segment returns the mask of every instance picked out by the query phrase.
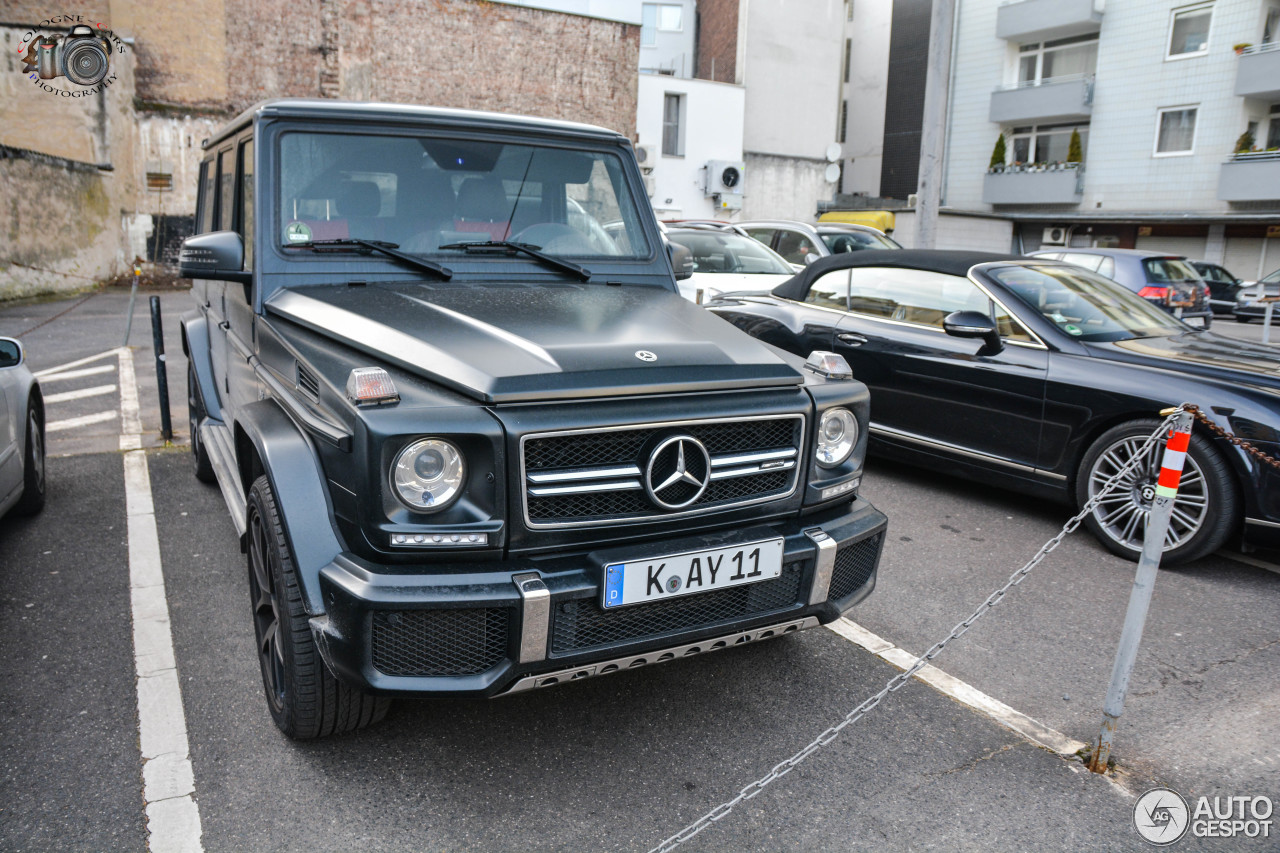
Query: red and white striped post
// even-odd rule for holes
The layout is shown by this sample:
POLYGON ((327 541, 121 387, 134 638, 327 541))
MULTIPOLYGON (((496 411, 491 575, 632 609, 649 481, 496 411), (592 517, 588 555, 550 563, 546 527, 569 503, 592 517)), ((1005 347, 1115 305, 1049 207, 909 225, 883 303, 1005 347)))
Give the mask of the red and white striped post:
POLYGON ((1190 440, 1193 418, 1187 410, 1167 410, 1160 414, 1167 415, 1177 411, 1172 432, 1167 441, 1153 500, 1145 528, 1143 545, 1103 711, 1104 717, 1089 766, 1093 772, 1102 773, 1107 769, 1117 722, 1122 713, 1130 679, 1136 658, 1172 512, 1190 440))

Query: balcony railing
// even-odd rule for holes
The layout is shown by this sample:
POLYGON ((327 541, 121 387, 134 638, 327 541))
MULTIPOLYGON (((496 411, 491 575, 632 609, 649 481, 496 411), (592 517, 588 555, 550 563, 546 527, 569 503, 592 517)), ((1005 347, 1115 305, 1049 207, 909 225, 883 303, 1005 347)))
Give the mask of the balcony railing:
POLYGON ((1056 163, 1052 164, 1015 164, 991 171, 984 177, 983 202, 994 205, 1022 205, 1079 204, 1083 193, 1084 166, 1078 163, 1056 163))
POLYGON ((1237 154, 1221 166, 1218 199, 1231 202, 1280 201, 1280 150, 1274 151, 1246 152, 1237 154))
POLYGON ((1026 123, 1083 120, 1091 117, 1095 79, 1093 75, 1071 75, 1015 84, 997 89, 992 96, 989 112, 989 120, 994 123, 1026 123))
POLYGON ((1238 96, 1271 101, 1280 100, 1280 42, 1270 42, 1259 45, 1246 47, 1239 51, 1240 57, 1237 68, 1237 78, 1234 93, 1238 96))
POLYGON ((1015 2, 1002 4, 997 10, 997 27, 996 34, 998 38, 1025 44, 1099 32, 1103 13, 1096 0, 1019 0, 1015 2))

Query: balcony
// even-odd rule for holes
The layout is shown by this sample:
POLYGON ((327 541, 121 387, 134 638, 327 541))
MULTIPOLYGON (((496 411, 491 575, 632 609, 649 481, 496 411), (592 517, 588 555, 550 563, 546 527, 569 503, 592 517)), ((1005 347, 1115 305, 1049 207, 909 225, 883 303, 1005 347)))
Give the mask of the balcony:
POLYGON ((1088 120, 1091 116, 1094 85, 1094 77, 1084 76, 1049 78, 1038 83, 1022 84, 997 90, 992 95, 988 118, 992 123, 1004 124, 1016 123, 1021 124, 1048 123, 1088 120))
POLYGON ((1238 96, 1270 101, 1280 101, 1280 42, 1272 42, 1246 48, 1241 53, 1237 69, 1237 77, 1234 93, 1238 96))
POLYGON ((1230 202, 1280 201, 1280 152, 1260 152, 1236 155, 1221 166, 1218 195, 1218 199, 1230 202))
POLYGON ((1050 205, 1079 204, 1083 190, 1083 169, 1073 166, 1053 169, 1033 166, 1029 168, 1008 168, 1000 172, 990 172, 985 176, 983 188, 983 203, 995 205, 1050 205))
POLYGON ((997 11, 997 27, 996 34, 998 38, 1025 44, 1099 32, 1101 26, 1102 12, 1100 8, 1095 8, 1095 0, 1021 0, 1000 6, 997 11))

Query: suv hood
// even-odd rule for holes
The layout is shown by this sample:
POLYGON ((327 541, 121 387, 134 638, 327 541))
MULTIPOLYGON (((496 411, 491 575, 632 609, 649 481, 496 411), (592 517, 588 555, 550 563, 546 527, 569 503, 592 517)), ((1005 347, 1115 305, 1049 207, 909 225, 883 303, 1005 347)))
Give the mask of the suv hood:
POLYGON ((770 349, 718 317, 663 288, 643 286, 585 285, 438 285, 397 283, 360 286, 337 285, 278 290, 264 305, 268 312, 482 401, 494 403, 800 385, 804 379, 770 349))

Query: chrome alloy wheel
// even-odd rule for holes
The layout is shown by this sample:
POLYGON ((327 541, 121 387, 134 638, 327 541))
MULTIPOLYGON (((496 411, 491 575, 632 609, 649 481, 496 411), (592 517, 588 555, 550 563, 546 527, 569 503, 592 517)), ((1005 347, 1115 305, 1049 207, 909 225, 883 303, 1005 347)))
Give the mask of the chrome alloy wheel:
MULTIPOLYGON (((1146 527, 1154 499, 1162 454, 1158 444, 1147 459, 1125 475, 1109 495, 1103 498, 1092 512, 1102 532, 1122 546, 1141 551, 1146 527)), ((1187 543, 1201 530, 1209 513, 1209 497, 1203 470, 1192 455, 1188 452, 1172 511, 1163 550, 1168 551, 1187 543)), ((1090 499, 1099 493, 1113 476, 1132 460, 1147 439, 1141 436, 1122 437, 1104 450, 1094 461, 1088 473, 1088 495, 1090 499)))
POLYGON ((270 545, 262 515, 254 509, 249 516, 249 581, 257 650, 267 694, 274 710, 279 712, 284 705, 285 675, 284 651, 280 639, 281 621, 274 579, 276 575, 271 564, 274 552, 270 545))

